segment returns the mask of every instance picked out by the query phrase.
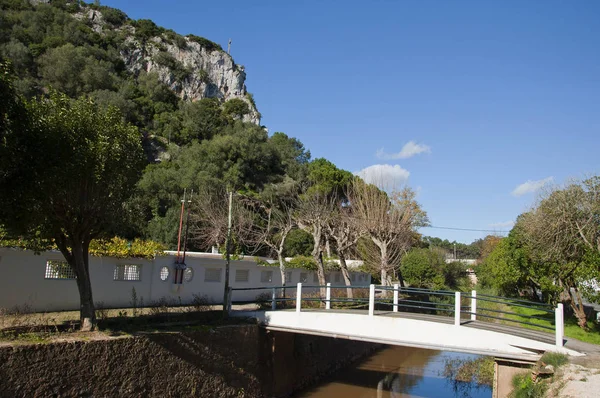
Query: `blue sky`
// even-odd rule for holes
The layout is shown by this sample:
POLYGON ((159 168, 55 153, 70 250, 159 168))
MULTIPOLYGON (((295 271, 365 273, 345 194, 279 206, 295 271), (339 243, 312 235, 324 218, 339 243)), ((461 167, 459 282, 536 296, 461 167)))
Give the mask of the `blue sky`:
MULTIPOLYGON (((592 0, 571 2, 561 1, 238 1, 220 2, 137 0, 101 2, 121 9, 133 18, 147 18, 183 34, 193 33, 227 46, 227 40, 232 37, 232 55, 237 63, 246 66, 248 90, 253 93, 269 132, 282 131, 301 140, 315 157, 324 157, 352 173, 368 169, 418 190, 418 199, 429 215, 433 226, 473 229, 508 230, 511 222, 535 202, 534 187, 600 172, 598 157, 600 136, 600 2, 592 0)), ((486 236, 487 232, 423 229, 424 234, 465 242, 486 236)))

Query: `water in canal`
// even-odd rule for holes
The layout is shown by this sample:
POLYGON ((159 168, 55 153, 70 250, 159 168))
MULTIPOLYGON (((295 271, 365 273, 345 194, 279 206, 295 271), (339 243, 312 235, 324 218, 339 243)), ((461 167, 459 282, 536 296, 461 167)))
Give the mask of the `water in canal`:
POLYGON ((304 398, 371 397, 383 398, 394 397, 459 397, 488 398, 492 396, 492 387, 463 383, 454 383, 443 376, 444 367, 447 360, 459 358, 475 358, 471 355, 405 347, 394 347, 390 346, 355 364, 339 371, 322 382, 296 396, 304 398))

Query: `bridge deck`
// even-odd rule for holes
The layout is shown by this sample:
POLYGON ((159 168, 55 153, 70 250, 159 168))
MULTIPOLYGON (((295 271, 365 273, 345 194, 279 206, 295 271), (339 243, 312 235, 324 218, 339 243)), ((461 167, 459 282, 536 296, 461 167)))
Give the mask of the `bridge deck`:
POLYGON ((471 321, 466 313, 460 327, 454 326, 454 318, 449 316, 377 310, 372 317, 368 315, 368 311, 359 309, 303 309, 298 314, 294 308, 262 311, 233 311, 232 316, 248 316, 255 317, 268 329, 298 333, 313 334, 396 345, 464 352, 508 358, 534 361, 546 350, 556 350, 573 355, 580 355, 576 349, 556 348, 553 334, 515 326, 482 321, 471 321))
MULTIPOLYGON (((521 327, 492 322, 480 321, 473 321, 467 318, 468 314, 465 314, 465 318, 461 320, 461 325, 472 328, 483 330, 493 331, 525 338, 550 344, 554 344, 554 334, 534 329, 529 329, 521 327)), ((398 311, 400 312, 396 312, 384 310, 374 310, 375 316, 381 316, 420 320, 451 325, 455 324, 453 316, 436 315, 398 311)), ((320 309, 302 309, 303 312, 312 312, 353 313, 363 315, 368 314, 368 310, 352 309, 332 309, 328 310, 320 309)), ((285 309, 277 311, 295 311, 292 309, 285 309)))

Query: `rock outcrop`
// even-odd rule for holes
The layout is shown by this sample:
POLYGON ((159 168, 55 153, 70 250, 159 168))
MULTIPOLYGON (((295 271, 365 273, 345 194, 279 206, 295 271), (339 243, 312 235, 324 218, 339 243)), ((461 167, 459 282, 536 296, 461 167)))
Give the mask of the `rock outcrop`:
POLYGON ((79 19, 88 19, 93 30, 100 34, 104 34, 108 30, 115 30, 126 36, 124 43, 119 49, 121 57, 128 71, 137 75, 142 71, 149 73, 156 73, 160 81, 166 84, 183 100, 194 101, 204 98, 219 98, 226 101, 236 98, 241 99, 249 105, 250 113, 244 116, 243 121, 259 124, 261 116, 257 109, 252 97, 247 91, 245 84, 246 74, 243 66, 237 65, 229 54, 222 50, 204 46, 192 37, 180 36, 171 31, 172 35, 177 36, 177 40, 169 40, 166 35, 162 34, 143 40, 136 35, 136 27, 128 24, 117 27, 107 26, 101 11, 92 9, 86 9, 75 16, 79 19))

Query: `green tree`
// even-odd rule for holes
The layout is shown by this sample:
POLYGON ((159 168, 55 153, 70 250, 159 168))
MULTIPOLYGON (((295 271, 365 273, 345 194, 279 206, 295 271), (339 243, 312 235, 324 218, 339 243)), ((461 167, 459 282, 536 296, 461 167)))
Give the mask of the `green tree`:
POLYGON ((298 182, 304 181, 307 177, 308 170, 307 167, 311 156, 310 151, 307 151, 302 143, 298 139, 288 136, 282 132, 275 132, 269 139, 270 144, 278 154, 282 165, 287 175, 291 178, 298 182))
POLYGON ((313 245, 314 247, 314 242, 311 234, 301 229, 293 229, 289 234, 285 242, 284 250, 285 256, 291 257, 300 256, 310 256, 313 245))
POLYGON ((525 235, 532 256, 544 270, 547 275, 551 275, 557 284, 564 289, 563 297, 567 300, 578 320, 578 324, 582 329, 587 329, 587 320, 580 286, 594 279, 600 279, 600 263, 596 261, 600 253, 600 176, 594 176, 583 181, 573 181, 563 187, 555 187, 541 196, 538 206, 530 212, 524 220, 525 235))
POLYGON ((89 247, 91 240, 110 230, 113 224, 124 211, 123 203, 129 196, 139 176, 143 159, 139 133, 136 128, 123 124, 121 115, 114 109, 100 111, 96 105, 87 99, 71 100, 62 94, 52 94, 50 98, 33 101, 28 107, 30 122, 25 128, 7 132, 0 147, 0 157, 3 161, 3 172, 0 177, 0 219, 5 226, 17 233, 25 235, 35 233, 53 240, 75 273, 80 296, 81 330, 91 330, 95 324, 94 306, 89 271, 89 247), (5 171, 4 164, 12 165, 5 171))
POLYGON ((186 103, 182 105, 182 126, 181 133, 176 142, 180 144, 186 144, 195 139, 199 140, 210 139, 218 133, 227 123, 227 121, 223 114, 219 100, 216 98, 204 98, 196 102, 186 103))
POLYGON ((445 265, 445 256, 440 250, 419 248, 408 251, 401 260, 402 272, 404 278, 411 286, 432 289, 440 289, 444 287, 445 283, 443 273, 443 269, 445 265))
POLYGON ((229 100, 224 104, 223 109, 223 113, 227 116, 237 120, 241 119, 246 115, 250 113, 250 108, 246 102, 238 98, 234 98, 229 100))

